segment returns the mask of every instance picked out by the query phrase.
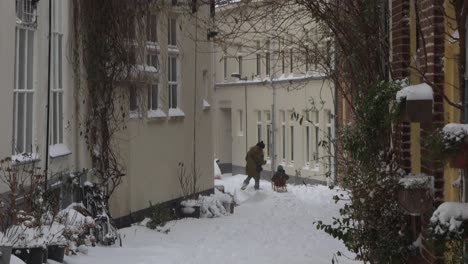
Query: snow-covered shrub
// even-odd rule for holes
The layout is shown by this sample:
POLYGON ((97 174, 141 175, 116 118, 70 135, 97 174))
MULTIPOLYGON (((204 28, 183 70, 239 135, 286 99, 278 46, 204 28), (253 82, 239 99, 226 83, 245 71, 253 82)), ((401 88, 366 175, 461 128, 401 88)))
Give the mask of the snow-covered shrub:
POLYGON ((152 205, 150 201, 150 213, 147 217, 149 218, 146 222, 146 227, 150 228, 151 229, 160 231, 162 227, 164 227, 167 222, 175 219, 175 216, 172 210, 165 205, 163 204, 158 204, 152 205))
POLYGON ((342 240, 348 249, 356 254, 358 258, 366 262, 375 263, 404 263, 409 251, 411 243, 408 230, 405 229, 406 223, 404 213, 398 203, 398 194, 401 187, 399 180, 403 174, 397 163, 398 159, 392 146, 392 126, 399 120, 400 110, 398 104, 395 104, 395 95, 400 87, 392 83, 381 83, 367 89, 366 94, 359 98, 355 98, 355 120, 354 124, 343 129, 342 133, 338 135, 342 147, 337 154, 338 167, 342 185, 348 190, 349 194, 334 196, 337 202, 341 200, 346 202, 345 206, 340 210, 340 217, 334 218, 331 224, 320 221, 316 223, 318 229, 322 229, 335 238, 342 240))
POLYGON ((67 254, 74 254, 77 252, 77 248, 82 245, 89 246, 96 246, 96 240, 94 236, 92 231, 95 227, 95 223, 93 218, 89 214, 82 204, 72 204, 65 209, 59 212, 56 218, 56 222, 64 227, 62 235, 66 240, 67 254))

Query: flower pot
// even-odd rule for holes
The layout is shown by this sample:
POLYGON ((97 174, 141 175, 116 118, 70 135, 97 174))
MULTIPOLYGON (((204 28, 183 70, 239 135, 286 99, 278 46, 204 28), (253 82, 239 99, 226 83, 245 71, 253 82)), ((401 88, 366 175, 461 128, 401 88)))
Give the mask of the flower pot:
POLYGON ((464 168, 468 168, 468 143, 463 143, 460 148, 456 155, 452 157, 449 161, 451 167, 454 168, 458 168, 462 169, 464 168))
POLYGON ((65 246, 61 245, 50 245, 47 247, 48 253, 48 259, 50 259, 58 262, 63 263, 65 252, 65 246))
POLYGON ((35 247, 37 248, 13 248, 12 253, 16 256, 22 260, 27 264, 41 264, 43 263, 44 253, 44 248, 40 247, 35 247))
POLYGON ((8 246, 0 246, 0 264, 9 264, 10 262, 11 255, 12 249, 12 247, 8 246))

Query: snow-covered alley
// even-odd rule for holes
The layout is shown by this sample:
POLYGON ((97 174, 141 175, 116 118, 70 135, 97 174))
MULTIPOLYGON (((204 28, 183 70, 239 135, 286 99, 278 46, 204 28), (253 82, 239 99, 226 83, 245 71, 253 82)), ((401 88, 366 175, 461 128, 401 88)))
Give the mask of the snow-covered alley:
MULTIPOLYGON (((330 221, 331 217, 337 215, 339 206, 333 202, 332 197, 336 192, 325 186, 288 185, 288 193, 273 193, 269 182, 262 180, 260 192, 253 189, 253 180, 245 191, 239 190, 245 175, 224 175, 222 180, 216 180, 216 184, 224 185, 226 190, 236 195, 239 203, 234 214, 218 218, 184 219, 167 223, 171 230, 167 235, 141 226, 135 226, 121 230, 123 241, 123 248, 115 247, 102 247, 90 248, 88 254, 66 257, 65 262, 69 264, 109 263, 166 263, 201 263, 205 264, 216 263, 253 263, 257 264, 292 263, 331 263, 333 254, 339 250, 350 256, 341 242, 316 229, 312 222, 319 220, 330 221)), ((341 256, 338 263, 358 263, 341 256)))

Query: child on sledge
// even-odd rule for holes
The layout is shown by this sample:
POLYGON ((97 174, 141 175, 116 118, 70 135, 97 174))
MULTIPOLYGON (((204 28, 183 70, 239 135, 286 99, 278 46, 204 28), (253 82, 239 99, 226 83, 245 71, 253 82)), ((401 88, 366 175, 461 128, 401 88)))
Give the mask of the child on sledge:
POLYGON ((283 166, 279 165, 277 168, 277 170, 271 179, 273 188, 276 191, 287 191, 286 188, 286 182, 289 178, 290 177, 286 174, 284 169, 283 166))

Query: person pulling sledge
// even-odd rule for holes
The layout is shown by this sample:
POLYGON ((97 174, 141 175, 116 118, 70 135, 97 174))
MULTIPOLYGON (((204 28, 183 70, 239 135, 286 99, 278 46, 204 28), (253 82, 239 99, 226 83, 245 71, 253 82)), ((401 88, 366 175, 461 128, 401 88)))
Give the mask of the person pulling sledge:
POLYGON ((246 170, 247 178, 245 179, 241 188, 243 190, 245 190, 249 183, 252 177, 255 181, 254 189, 257 190, 259 189, 260 174, 263 169, 262 165, 266 164, 264 157, 263 149, 266 147, 263 141, 260 141, 248 151, 245 158, 246 160, 246 170))
POLYGON ((273 190, 279 192, 286 192, 287 190, 286 186, 286 182, 289 178, 290 177, 286 174, 284 169, 283 166, 279 165, 277 168, 277 170, 271 179, 272 185, 273 190))

